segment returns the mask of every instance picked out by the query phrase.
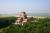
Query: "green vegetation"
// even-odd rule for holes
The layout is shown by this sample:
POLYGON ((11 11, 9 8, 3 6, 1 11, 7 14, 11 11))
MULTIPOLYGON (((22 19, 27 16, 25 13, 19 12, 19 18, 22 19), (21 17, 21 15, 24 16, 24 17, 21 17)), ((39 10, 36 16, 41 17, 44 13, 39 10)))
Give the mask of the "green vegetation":
POLYGON ((16 17, 7 17, 5 18, 0 18, 0 22, 7 22, 1 26, 1 23, 0 26, 0 33, 50 33, 50 18, 40 19, 39 20, 35 18, 34 19, 32 18, 29 19, 27 23, 22 26, 20 25, 11 24, 14 23, 15 23, 16 17), (33 21, 35 20, 39 22, 37 22, 33 21))
POLYGON ((0 28, 3 28, 15 22, 16 18, 17 17, 0 17, 0 28))

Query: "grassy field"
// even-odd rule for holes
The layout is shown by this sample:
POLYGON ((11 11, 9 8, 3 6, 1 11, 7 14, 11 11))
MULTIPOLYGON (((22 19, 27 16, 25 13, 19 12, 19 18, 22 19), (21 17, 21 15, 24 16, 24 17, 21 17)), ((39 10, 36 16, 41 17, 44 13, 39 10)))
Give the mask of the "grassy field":
POLYGON ((28 19, 28 22, 22 26, 23 25, 16 25, 11 23, 15 23, 16 17, 5 17, 1 18, 0 16, 0 33, 50 33, 50 18, 40 19, 32 18, 28 19))

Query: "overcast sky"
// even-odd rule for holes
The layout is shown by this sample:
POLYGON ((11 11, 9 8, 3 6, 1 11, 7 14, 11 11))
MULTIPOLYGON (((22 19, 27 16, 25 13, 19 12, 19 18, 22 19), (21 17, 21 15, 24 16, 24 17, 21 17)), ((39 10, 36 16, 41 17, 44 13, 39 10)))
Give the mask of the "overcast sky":
POLYGON ((12 14, 10 13, 17 14, 15 13, 20 12, 24 10, 25 12, 32 13, 46 13, 50 14, 50 0, 0 0, 0 13, 3 14, 12 14))

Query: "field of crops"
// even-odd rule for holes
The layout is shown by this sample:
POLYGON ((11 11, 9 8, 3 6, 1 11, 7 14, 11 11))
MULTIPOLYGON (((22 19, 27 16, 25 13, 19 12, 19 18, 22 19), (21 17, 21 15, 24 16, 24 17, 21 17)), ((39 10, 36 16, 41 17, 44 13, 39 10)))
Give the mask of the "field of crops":
POLYGON ((16 19, 16 17, 5 17, 1 18, 0 16, 0 33, 50 33, 50 18, 40 19, 32 18, 28 19, 28 22, 22 26, 23 25, 16 25, 11 23, 15 23, 16 19))

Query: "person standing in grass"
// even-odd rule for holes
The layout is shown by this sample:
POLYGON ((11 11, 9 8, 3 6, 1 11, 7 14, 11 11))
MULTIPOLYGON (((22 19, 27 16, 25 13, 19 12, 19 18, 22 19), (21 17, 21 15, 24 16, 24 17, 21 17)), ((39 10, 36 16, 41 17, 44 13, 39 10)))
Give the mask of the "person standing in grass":
POLYGON ((23 25, 26 21, 27 23, 27 16, 26 12, 22 12, 19 14, 20 16, 18 19, 17 17, 16 24, 20 24, 18 25, 22 24, 23 25))
POLYGON ((22 22, 22 26, 26 21, 27 23, 27 16, 26 12, 21 12, 21 18, 23 18, 22 22))

